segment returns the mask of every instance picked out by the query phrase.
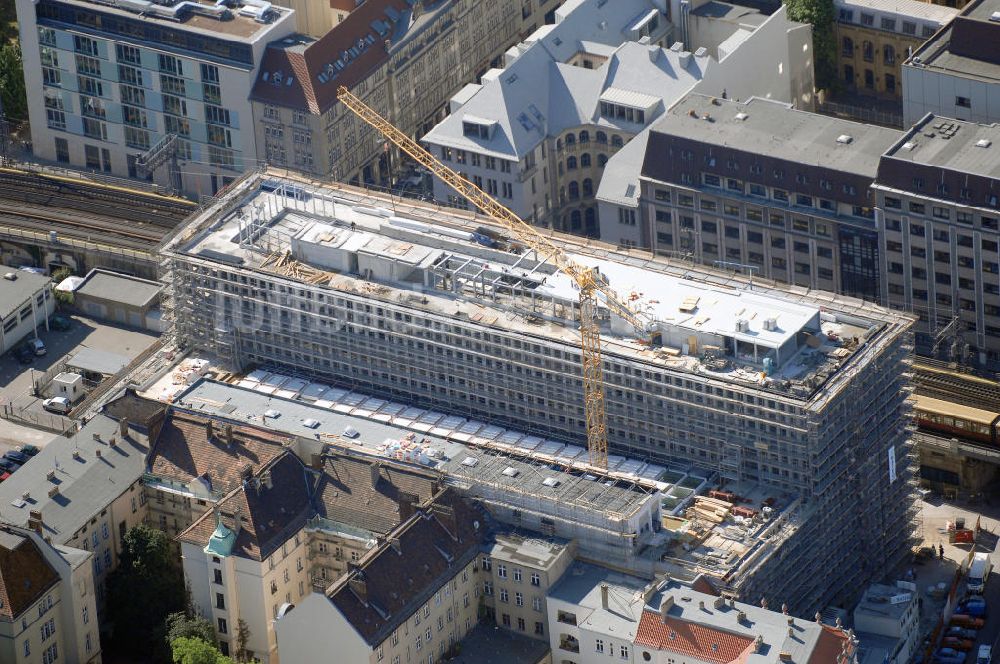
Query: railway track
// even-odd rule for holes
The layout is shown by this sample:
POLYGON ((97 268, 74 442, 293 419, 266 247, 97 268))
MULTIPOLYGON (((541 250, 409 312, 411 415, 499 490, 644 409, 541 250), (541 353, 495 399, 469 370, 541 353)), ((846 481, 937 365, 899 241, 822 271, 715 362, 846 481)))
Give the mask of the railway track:
POLYGON ((161 227, 151 228, 143 228, 141 224, 131 224, 125 227, 121 220, 110 220, 104 217, 59 209, 12 204, 6 201, 0 201, 0 219, 22 228, 43 232, 53 231, 70 237, 92 241, 99 241, 132 249, 148 251, 157 246, 169 230, 161 227))
POLYGON ((956 371, 945 364, 918 359, 914 364, 914 380, 918 393, 931 397, 957 402, 966 405, 991 410, 1000 410, 1000 383, 977 376, 956 371))

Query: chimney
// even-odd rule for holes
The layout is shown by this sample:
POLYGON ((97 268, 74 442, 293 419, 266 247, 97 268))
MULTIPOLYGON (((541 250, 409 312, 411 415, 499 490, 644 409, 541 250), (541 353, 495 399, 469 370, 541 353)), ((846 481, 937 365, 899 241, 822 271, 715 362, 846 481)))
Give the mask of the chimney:
POLYGON ((731 597, 729 599, 729 607, 731 608, 735 608, 735 598, 731 597))
POLYGON ((363 604, 368 605, 368 594, 367 583, 360 571, 358 571, 351 575, 348 583, 350 589, 358 598, 363 604))
POLYGON ((692 58, 692 54, 688 51, 681 51, 678 55, 678 62, 680 69, 686 69, 690 65, 692 58))
POLYGON ((762 649, 764 644, 764 640, 762 635, 758 634, 755 640, 755 648, 754 653, 760 653, 762 649))
POLYGON ((720 609, 725 607, 725 598, 718 596, 713 601, 713 607, 716 609, 720 609))
POLYGON ((670 610, 674 604, 674 599, 672 595, 664 596, 661 602, 660 611, 662 621, 665 623, 668 616, 670 610))
POLYGON ((241 479, 245 481, 251 479, 253 472, 252 466, 248 461, 241 466, 240 471, 240 475, 241 479))
POLYGON ((238 537, 241 531, 242 525, 242 507, 237 507, 233 515, 233 519, 234 525, 232 529, 235 537, 238 537))
POLYGON ((122 439, 128 439, 129 435, 129 421, 125 418, 119 419, 119 433, 122 439))
POLYGON ((453 507, 433 503, 431 506, 431 512, 442 526, 453 539, 457 541, 458 537, 457 521, 453 507))
POLYGON ((766 609, 768 608, 768 603, 766 597, 762 597, 760 601, 760 604, 761 608, 766 609))
POLYGON ((402 555, 401 546, 401 541, 398 537, 394 536, 390 536, 388 539, 388 543, 397 554, 402 555))
POLYGON ((702 599, 700 602, 699 600, 699 609, 703 611, 705 610, 705 603, 702 599))
POLYGON ((102 456, 102 450, 96 448, 95 453, 96 458, 101 458, 102 456))
POLYGON ((400 523, 409 519, 416 511, 416 507, 415 507, 419 500, 416 495, 400 491, 398 499, 400 523))
POLYGON ((225 424, 223 427, 223 434, 224 440, 226 445, 230 447, 234 444, 233 435, 233 426, 230 424, 225 424))
POLYGON ((788 629, 788 637, 794 637, 795 633, 794 628, 790 627, 788 629))
POLYGON ((377 462, 370 465, 370 482, 372 488, 376 488, 381 477, 381 464, 377 462))
POLYGON ((818 624, 822 622, 822 617, 820 613, 821 612, 817 612, 814 617, 816 623, 818 623, 818 624))
POLYGON ((783 603, 781 607, 781 611, 783 615, 788 615, 788 607, 786 603, 783 603))
POLYGON ((37 510, 31 510, 29 513, 28 528, 41 535, 43 522, 41 511, 37 510))
POLYGON ((269 490, 273 488, 273 484, 271 472, 270 470, 266 470, 262 476, 262 481, 264 486, 269 490))
POLYGON ((321 454, 312 454, 310 457, 310 467, 314 470, 322 470, 323 464, 323 460, 321 454))
POLYGON ((737 614, 737 621, 738 623, 742 623, 746 620, 746 616, 745 612, 741 611, 740 610, 737 614))
POLYGON ((214 426, 213 422, 210 418, 206 423, 206 437, 209 442, 213 442, 215 438, 214 426))
POLYGON ((601 583, 601 592, 602 608, 607 611, 609 607, 609 586, 605 583, 601 583))

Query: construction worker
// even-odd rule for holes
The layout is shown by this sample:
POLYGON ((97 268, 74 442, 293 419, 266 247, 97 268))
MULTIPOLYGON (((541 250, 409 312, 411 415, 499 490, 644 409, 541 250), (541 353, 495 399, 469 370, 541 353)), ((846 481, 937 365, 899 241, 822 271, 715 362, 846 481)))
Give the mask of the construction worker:
POLYGON ((944 552, 943 546, 944 545, 939 543, 939 559, 943 560, 943 556, 944 552))

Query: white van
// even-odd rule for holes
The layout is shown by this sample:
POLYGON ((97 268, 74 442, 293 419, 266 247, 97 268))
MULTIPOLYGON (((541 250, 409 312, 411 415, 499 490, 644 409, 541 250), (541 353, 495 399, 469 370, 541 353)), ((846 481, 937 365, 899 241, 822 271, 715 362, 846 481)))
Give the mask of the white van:
POLYGON ((967 579, 967 591, 974 594, 983 594, 992 568, 992 563, 989 554, 981 552, 974 555, 973 561, 970 567, 967 579))
POLYGON ((981 645, 979 648, 977 657, 976 664, 991 664, 991 645, 981 645))
POLYGON ((44 400, 42 404, 43 408, 48 411, 61 414, 66 414, 70 412, 71 408, 71 404, 68 398, 60 396, 49 398, 44 400))

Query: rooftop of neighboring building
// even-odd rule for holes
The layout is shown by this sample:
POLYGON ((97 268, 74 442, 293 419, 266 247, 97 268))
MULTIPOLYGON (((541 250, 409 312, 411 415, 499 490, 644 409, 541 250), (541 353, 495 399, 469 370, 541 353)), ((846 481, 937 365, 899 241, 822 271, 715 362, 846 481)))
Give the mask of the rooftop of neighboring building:
POLYGON ((257 561, 266 560, 283 544, 304 528, 308 519, 314 512, 312 501, 312 480, 306 468, 296 456, 287 451, 260 468, 256 474, 241 484, 218 503, 216 510, 209 510, 177 537, 178 541, 202 547, 209 547, 214 537, 225 540, 225 548, 216 546, 211 550, 218 555, 232 555, 257 561))
MULTIPOLYGON (((742 102, 694 93, 684 97, 652 127, 642 172, 647 177, 657 180, 670 158, 666 148, 671 137, 702 143, 745 154, 749 158, 760 155, 797 164, 806 164, 874 179, 881 155, 899 139, 901 131, 793 109, 787 104, 754 97, 742 102)), ((795 190, 794 172, 789 170, 790 190, 795 190)), ((770 173, 760 177, 770 179, 770 173)))
POLYGON ((284 18, 292 16, 292 10, 272 4, 265 0, 175 0, 120 0, 115 3, 100 2, 96 0, 42 0, 46 3, 79 7, 91 12, 98 12, 135 20, 143 23, 215 37, 230 38, 251 42, 265 38, 275 23, 284 18))
POLYGON ((983 124, 928 114, 910 129, 900 136, 885 152, 885 159, 935 167, 964 174, 972 174, 1000 181, 1000 124, 983 124))
POLYGON ((873 584, 867 588, 854 610, 855 622, 860 614, 866 614, 873 617, 884 618, 890 618, 898 621, 905 615, 910 608, 914 599, 914 595, 911 591, 887 584, 873 584))
POLYGON ((94 416, 75 435, 57 437, 0 485, 0 505, 4 505, 3 518, 14 525, 27 526, 31 512, 40 512, 42 517, 42 534, 56 544, 66 543, 95 515, 139 481, 145 468, 145 457, 149 450, 144 437, 132 434, 122 437, 117 420, 102 413, 94 416))
POLYGON ((993 84, 1000 83, 1000 21, 993 17, 1000 16, 1000 0, 975 0, 967 5, 951 22, 946 28, 938 32, 910 56, 904 64, 910 67, 933 70, 947 75, 973 79, 993 84))
POLYGON ((613 51, 607 59, 590 69, 556 60, 540 41, 532 44, 492 80, 485 81, 480 90, 423 137, 424 142, 518 161, 548 136, 556 136, 569 129, 581 126, 595 126, 607 132, 637 133, 677 99, 691 89, 716 62, 701 51, 695 56, 680 49, 664 49, 654 45, 625 41, 613 51), (602 112, 602 102, 618 104, 643 112, 643 121, 612 117, 602 112), (471 136, 465 127, 469 123, 491 127, 489 136, 471 136))
POLYGON ((577 625, 583 629, 630 642, 635 638, 643 608, 642 593, 649 581, 587 563, 576 561, 567 568, 562 577, 549 591, 547 598, 585 609, 586 615, 576 614, 577 625))
POLYGON ((388 61, 393 55, 404 49, 451 9, 452 3, 442 0, 423 2, 417 12, 413 0, 369 0, 358 4, 345 18, 319 40, 298 35, 270 44, 261 63, 260 72, 251 93, 251 100, 315 114, 326 113, 336 102, 337 89, 342 86, 351 89, 388 61))
MULTIPOLYGON (((5 319, 13 314, 40 290, 47 287, 50 282, 50 278, 43 275, 7 266, 0 265, 0 319, 5 319)), ((44 322, 40 317, 38 323, 44 322)))
POLYGON ((495 534, 495 542, 486 546, 489 555, 494 558, 518 563, 530 569, 543 570, 548 570, 553 564, 567 553, 569 541, 546 538, 541 538, 534 534, 527 534, 515 532, 503 532, 495 534))
MULTIPOLYGON (((182 409, 172 409, 157 437, 149 455, 147 472, 157 484, 168 488, 172 485, 209 497, 224 495, 235 489, 247 475, 254 474, 282 453, 287 437, 266 429, 245 424, 229 424, 232 429, 226 429, 226 423, 207 416, 186 412, 182 409)), ((216 417, 225 417, 225 413, 215 413, 216 417)))
POLYGON ((5 524, 0 524, 0 617, 6 621, 13 621, 59 583, 59 573, 51 566, 34 540, 26 534, 5 524))
POLYGON ((758 9, 750 6, 727 3, 716 0, 709 0, 697 6, 691 11, 691 15, 700 17, 716 19, 748 25, 760 25, 769 17, 758 9))
POLYGON ((89 272, 80 286, 73 291, 75 295, 108 301, 139 308, 150 306, 163 290, 163 284, 154 281, 117 273, 101 269, 94 269, 89 272))
POLYGON ((856 631, 855 635, 858 640, 858 664, 883 664, 887 661, 891 661, 899 643, 899 639, 883 635, 856 631))
POLYGON ((327 589, 326 595, 363 639, 373 647, 381 643, 477 556, 485 531, 484 514, 449 489, 427 504, 390 533, 384 541, 364 555, 348 573, 342 576, 327 589))
POLYGON ((600 180, 596 195, 597 200, 633 208, 638 208, 641 190, 639 178, 646 153, 649 136, 653 128, 649 127, 641 132, 609 158, 600 180))
POLYGON ((875 29, 884 29, 881 23, 881 17, 899 20, 898 24, 894 23, 891 31, 903 34, 909 34, 916 38, 925 38, 924 28, 929 29, 932 33, 947 23, 961 11, 957 8, 918 0, 835 0, 834 6, 840 11, 838 20, 843 23, 851 23, 864 26, 862 13, 870 14, 876 17, 871 25, 865 26, 875 29), (914 24, 914 32, 908 33, 901 23, 908 22, 914 24), (843 9, 853 13, 845 15, 843 9))
POLYGON ((479 622, 460 642, 460 653, 447 661, 451 664, 537 664, 545 658, 549 651, 549 645, 547 641, 528 637, 508 629, 499 629, 484 622, 479 622))
POLYGON ((776 664, 783 661, 802 662, 806 664, 834 664, 848 638, 844 631, 813 621, 807 621, 768 609, 702 593, 684 584, 668 579, 647 593, 635 643, 641 647, 690 656, 721 664, 738 661, 742 664, 776 664))

